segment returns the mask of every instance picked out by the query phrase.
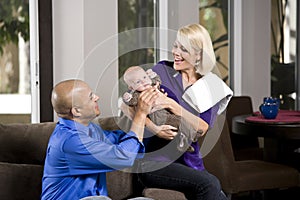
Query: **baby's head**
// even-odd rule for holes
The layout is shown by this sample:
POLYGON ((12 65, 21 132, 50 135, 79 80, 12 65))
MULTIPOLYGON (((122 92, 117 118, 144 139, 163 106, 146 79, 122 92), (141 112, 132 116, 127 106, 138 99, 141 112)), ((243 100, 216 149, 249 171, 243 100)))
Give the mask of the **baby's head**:
POLYGON ((139 66, 132 66, 127 69, 124 74, 124 80, 126 84, 127 84, 129 89, 139 91, 143 91, 151 86, 152 82, 152 81, 144 69, 139 66))

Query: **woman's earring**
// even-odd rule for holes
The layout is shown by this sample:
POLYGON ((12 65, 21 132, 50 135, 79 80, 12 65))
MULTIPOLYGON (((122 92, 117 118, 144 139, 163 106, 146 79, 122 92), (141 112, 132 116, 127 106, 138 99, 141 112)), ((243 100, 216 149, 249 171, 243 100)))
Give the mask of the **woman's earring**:
POLYGON ((200 60, 196 60, 195 64, 197 67, 200 63, 200 60))

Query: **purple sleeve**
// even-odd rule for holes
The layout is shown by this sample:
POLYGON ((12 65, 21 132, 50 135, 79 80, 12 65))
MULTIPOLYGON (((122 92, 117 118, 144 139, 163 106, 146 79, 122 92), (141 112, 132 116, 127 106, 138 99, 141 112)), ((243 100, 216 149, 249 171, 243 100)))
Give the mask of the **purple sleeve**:
POLYGON ((161 84, 161 89, 163 89, 164 93, 167 93, 167 96, 171 98, 177 102, 178 104, 179 102, 176 96, 169 88, 165 87, 162 85, 161 84))
POLYGON ((200 114, 199 113, 199 117, 205 121, 209 126, 211 129, 214 125, 214 123, 216 119, 218 110, 219 110, 219 105, 217 104, 213 106, 213 107, 206 111, 200 114))

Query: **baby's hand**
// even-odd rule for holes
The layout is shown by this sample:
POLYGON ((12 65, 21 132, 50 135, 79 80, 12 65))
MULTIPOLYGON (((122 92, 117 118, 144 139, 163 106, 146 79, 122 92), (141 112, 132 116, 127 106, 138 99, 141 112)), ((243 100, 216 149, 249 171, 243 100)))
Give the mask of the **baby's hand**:
POLYGON ((152 86, 156 88, 156 89, 160 89, 160 83, 158 82, 156 82, 155 85, 152 86))
POLYGON ((133 97, 131 93, 127 92, 125 92, 123 96, 123 101, 125 102, 129 102, 132 98, 133 97))
POLYGON ((148 69, 146 72, 148 76, 152 79, 157 76, 157 73, 152 70, 153 69, 148 69))

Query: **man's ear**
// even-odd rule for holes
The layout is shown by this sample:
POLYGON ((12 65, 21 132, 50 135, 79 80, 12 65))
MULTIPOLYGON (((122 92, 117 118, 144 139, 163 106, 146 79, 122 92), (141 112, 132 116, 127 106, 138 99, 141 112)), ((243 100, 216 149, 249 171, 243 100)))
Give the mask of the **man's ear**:
POLYGON ((71 111, 73 116, 76 117, 80 117, 81 116, 80 109, 76 107, 72 107, 71 111))

